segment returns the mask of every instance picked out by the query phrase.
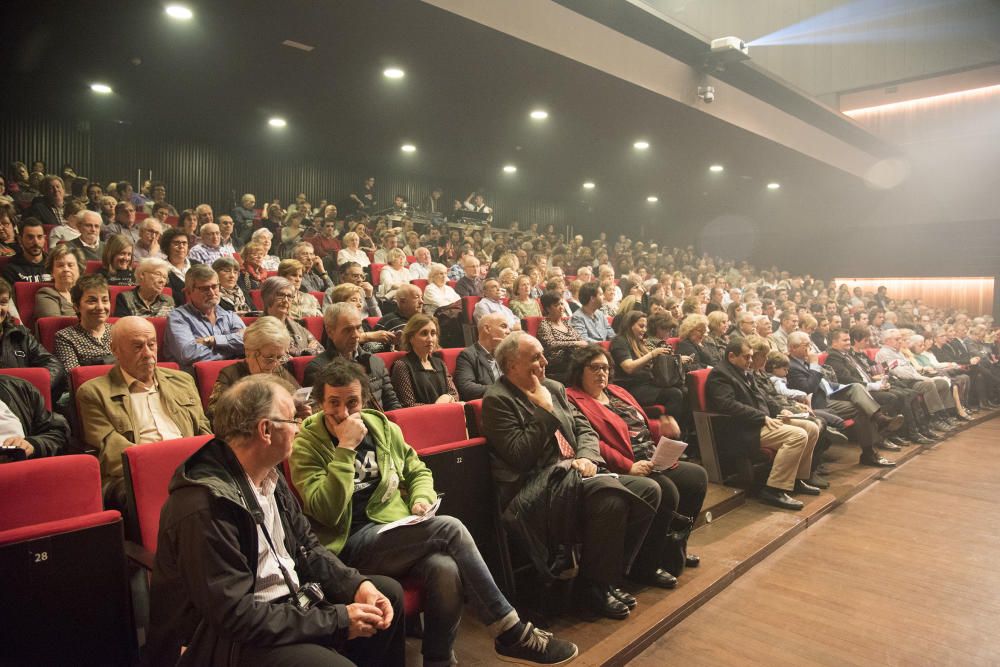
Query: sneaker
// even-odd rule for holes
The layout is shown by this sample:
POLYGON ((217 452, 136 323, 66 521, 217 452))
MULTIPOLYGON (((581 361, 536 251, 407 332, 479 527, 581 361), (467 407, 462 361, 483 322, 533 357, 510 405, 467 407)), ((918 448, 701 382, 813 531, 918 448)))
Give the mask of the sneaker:
POLYGON ((559 665, 567 663, 574 659, 578 654, 578 647, 571 642, 555 638, 552 633, 539 629, 529 622, 525 622, 525 628, 519 640, 511 644, 503 644, 499 641, 495 640, 495 651, 499 659, 506 662, 528 665, 559 665))

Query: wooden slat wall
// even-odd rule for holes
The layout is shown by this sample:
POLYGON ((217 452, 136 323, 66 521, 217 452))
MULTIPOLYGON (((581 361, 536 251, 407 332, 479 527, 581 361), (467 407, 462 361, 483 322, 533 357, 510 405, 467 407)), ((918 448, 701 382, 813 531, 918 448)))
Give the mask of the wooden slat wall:
MULTIPOLYGON (((435 184, 444 187, 443 206, 450 208, 451 199, 465 197, 475 186, 447 174, 439 178, 397 173, 377 168, 362 171, 315 159, 275 156, 247 149, 235 151, 225 147, 167 137, 148 136, 129 126, 99 123, 1 117, 0 122, 0 150, 5 170, 11 161, 44 160, 50 172, 57 173, 63 163, 73 164, 77 174, 103 183, 124 179, 136 184, 138 170, 146 177, 151 170, 154 179, 164 181, 168 188, 168 200, 181 210, 202 203, 210 203, 217 212, 230 210, 234 199, 248 192, 256 194, 258 205, 277 197, 287 206, 298 192, 306 192, 314 206, 322 198, 335 202, 345 198, 367 175, 375 175, 380 204, 390 207, 394 194, 401 193, 416 206, 435 184)), ((567 220, 566 208, 560 204, 533 201, 522 198, 491 196, 488 201, 494 210, 495 225, 507 227, 512 220, 562 226, 567 220)))
POLYGON ((993 314, 994 296, 994 277, 954 277, 952 278, 835 278, 836 284, 847 283, 850 287, 861 286, 864 291, 874 293, 880 285, 886 286, 890 297, 898 301, 904 299, 921 299, 928 305, 938 308, 951 308, 964 309, 972 315, 993 314))

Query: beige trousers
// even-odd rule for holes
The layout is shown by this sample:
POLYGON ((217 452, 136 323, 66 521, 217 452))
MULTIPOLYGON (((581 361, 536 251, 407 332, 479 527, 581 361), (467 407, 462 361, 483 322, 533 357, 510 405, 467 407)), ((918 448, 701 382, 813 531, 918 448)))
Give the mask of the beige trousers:
POLYGON ((790 491, 794 488, 795 479, 809 479, 813 449, 819 436, 819 429, 814 423, 803 420, 794 420, 775 426, 764 425, 760 432, 760 447, 774 451, 775 456, 767 483, 770 487, 790 491))

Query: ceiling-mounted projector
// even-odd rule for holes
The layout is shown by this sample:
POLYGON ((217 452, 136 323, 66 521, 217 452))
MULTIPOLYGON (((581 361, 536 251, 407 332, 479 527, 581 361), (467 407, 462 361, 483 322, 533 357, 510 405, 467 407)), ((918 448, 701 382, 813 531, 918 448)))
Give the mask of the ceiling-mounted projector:
POLYGON ((710 44, 710 52, 706 59, 706 65, 718 69, 722 69, 728 64, 749 59, 749 48, 745 41, 735 36, 729 36, 712 40, 710 44))

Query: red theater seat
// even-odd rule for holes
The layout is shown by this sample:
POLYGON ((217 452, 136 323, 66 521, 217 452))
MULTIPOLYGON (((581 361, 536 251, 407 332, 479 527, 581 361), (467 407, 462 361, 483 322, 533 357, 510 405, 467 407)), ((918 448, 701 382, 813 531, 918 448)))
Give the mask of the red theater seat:
POLYGON ((384 363, 387 370, 391 371, 392 364, 397 360, 406 356, 406 352, 400 351, 395 351, 391 352, 376 353, 375 356, 379 357, 384 363))
POLYGON ((525 318, 522 322, 523 329, 529 334, 536 337, 540 325, 544 318, 539 316, 530 316, 525 318))
POLYGON ((428 284, 428 279, 411 279, 411 284, 416 286, 423 292, 426 288, 428 284))
POLYGON ((55 348, 55 336, 56 332, 64 328, 73 326, 78 322, 78 318, 74 316, 61 316, 57 317, 46 317, 40 318, 36 321, 36 325, 39 341, 46 350, 53 353, 55 348))
POLYGON ((291 371, 297 382, 301 385, 304 383, 304 378, 305 370, 308 365, 315 357, 314 355, 306 355, 308 356, 293 357, 290 361, 291 367, 291 371))
POLYGON ((44 399, 46 409, 51 412, 53 407, 51 394, 52 392, 52 380, 51 375, 46 368, 32 367, 24 368, 6 368, 0 369, 0 374, 16 377, 20 378, 29 382, 37 389, 44 399))
POLYGON ((34 315, 36 294, 41 288, 54 286, 52 282, 15 282, 13 286, 14 288, 14 299, 17 306, 21 321, 24 326, 30 330, 34 330, 35 320, 34 315))
POLYGON ((250 290, 251 299, 256 310, 263 312, 264 306, 260 289, 250 290))
POLYGON ((99 260, 87 260, 86 263, 85 274, 95 274, 100 270, 102 266, 102 262, 99 260))
POLYGON ((458 356, 461 352, 463 348, 445 348, 437 351, 437 353, 442 359, 450 375, 454 376, 458 356))
POLYGON ((303 318, 302 323, 307 330, 318 340, 322 340, 324 332, 324 324, 322 316, 311 316, 303 318))
POLYGON ((222 369, 236 363, 242 360, 212 360, 197 362, 193 366, 195 373, 196 384, 201 398, 203 409, 207 409, 208 401, 217 379, 222 369))
POLYGON ((380 276, 382 268, 387 264, 376 264, 374 263, 370 265, 371 277, 371 282, 373 286, 377 288, 380 283, 380 276))
POLYGON ((312 291, 308 293, 313 296, 317 301, 320 306, 321 310, 323 310, 323 305, 325 296, 325 292, 321 291, 312 291))
POLYGON ((818 363, 821 365, 825 365, 825 363, 828 357, 828 353, 826 352, 821 352, 818 356, 818 363))
POLYGON ((405 441, 420 454, 434 453, 441 446, 464 441, 468 438, 464 407, 457 403, 446 403, 410 407, 387 412, 386 417, 401 427, 405 441))
POLYGON ((374 330, 378 322, 381 318, 379 317, 366 317, 365 321, 369 329, 370 330, 374 330))
POLYGON ((473 314, 475 309, 476 304, 480 301, 482 297, 476 296, 468 296, 461 298, 466 319, 466 323, 470 324, 474 324, 473 314))

